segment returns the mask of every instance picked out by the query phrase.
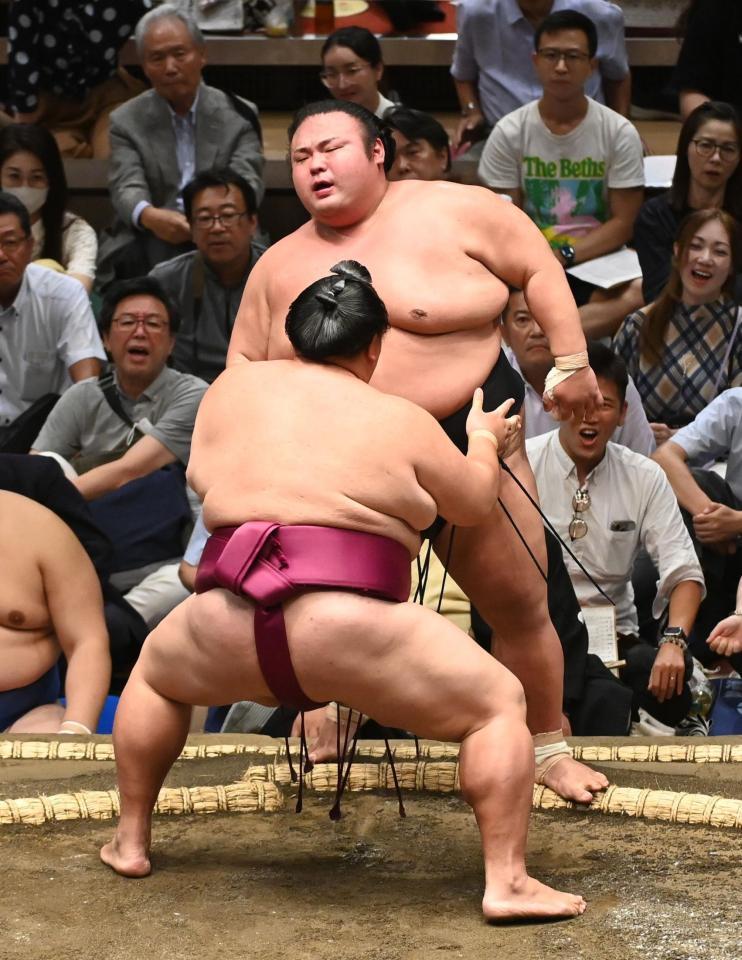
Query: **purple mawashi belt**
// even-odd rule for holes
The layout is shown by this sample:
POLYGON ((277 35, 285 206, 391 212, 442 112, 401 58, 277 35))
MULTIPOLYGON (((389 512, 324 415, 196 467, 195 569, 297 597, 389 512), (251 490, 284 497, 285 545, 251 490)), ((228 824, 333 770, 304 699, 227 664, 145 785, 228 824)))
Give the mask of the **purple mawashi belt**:
POLYGON ((196 580, 197 594, 219 586, 251 600, 256 604, 254 620, 256 650, 261 670, 268 686, 282 704, 300 709, 311 709, 322 705, 309 699, 300 686, 291 662, 282 607, 283 602, 307 590, 347 590, 381 599, 402 602, 408 599, 410 586, 410 555, 399 542, 375 534, 330 527, 303 525, 284 526, 268 521, 250 521, 238 527, 219 527, 208 540, 199 565, 196 580))

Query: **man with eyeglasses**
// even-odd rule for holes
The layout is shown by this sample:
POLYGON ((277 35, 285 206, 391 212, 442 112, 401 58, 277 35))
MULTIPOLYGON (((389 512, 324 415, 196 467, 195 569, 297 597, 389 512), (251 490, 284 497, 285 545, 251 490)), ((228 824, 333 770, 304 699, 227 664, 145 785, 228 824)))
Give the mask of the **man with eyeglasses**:
MULTIPOLYGON (((585 96, 586 83, 596 66, 597 32, 592 20, 572 10, 550 14, 536 30, 532 57, 543 86, 543 96, 504 117, 487 140, 478 168, 479 179, 491 189, 509 194, 540 228, 562 266, 568 268, 615 251, 631 239, 634 223, 643 200, 644 173, 642 144, 634 126, 615 111, 585 96)), ((568 275, 587 336, 600 337, 613 334, 626 315, 642 303, 638 284, 620 286, 606 293, 568 275)))
POLYGON ((451 70, 461 108, 461 120, 453 141, 454 149, 482 135, 477 132, 494 126, 507 114, 536 99, 541 94, 541 82, 534 69, 531 57, 535 32, 546 16, 566 9, 580 11, 596 24, 598 39, 595 70, 586 82, 586 95, 626 116, 629 110, 631 98, 631 78, 625 44, 623 13, 619 5, 605 0, 460 0, 457 16, 458 35, 451 70))
POLYGON ((150 273, 159 282, 178 310, 180 322, 171 363, 178 370, 191 373, 211 383, 225 367, 229 341, 246 282, 264 247, 255 240, 257 225, 257 209, 254 191, 244 178, 228 168, 200 173, 183 189, 184 213, 190 225, 196 249, 157 265, 150 273))
POLYGON ((544 513, 598 586, 602 594, 568 553, 564 551, 567 568, 581 607, 614 602, 620 655, 628 661, 620 676, 634 691, 634 720, 640 707, 666 726, 676 727, 692 707, 688 683, 692 663, 686 642, 705 591, 703 574, 672 489, 657 463, 609 440, 626 415, 627 370, 622 360, 600 343, 588 343, 588 355, 604 401, 590 416, 562 421, 558 430, 527 440, 526 447, 544 513), (655 647, 641 640, 631 580, 636 557, 644 547, 660 573, 652 615, 667 622, 655 647))
POLYGON ((122 417, 107 400, 97 379, 89 379, 70 389, 57 404, 33 444, 33 452, 52 452, 72 463, 88 465, 96 460, 102 461, 74 478, 74 483, 87 500, 93 500, 176 460, 187 466, 190 449, 190 441, 198 405, 208 385, 196 377, 173 370, 167 366, 178 329, 178 316, 156 279, 145 277, 121 282, 104 299, 100 320, 103 342, 111 358, 113 379, 119 405, 128 418, 122 417))
POLYGON ((29 443, 45 418, 54 397, 73 383, 98 374, 105 355, 85 289, 77 280, 31 263, 33 240, 27 208, 15 197, 0 191, 0 451, 26 453, 29 443))
POLYGON ((195 416, 208 384, 196 377, 167 367, 178 330, 178 315, 159 283, 149 276, 121 282, 110 289, 103 302, 100 319, 103 341, 112 361, 111 377, 79 383, 60 399, 34 442, 32 452, 51 455, 61 463, 67 475, 91 506, 95 519, 114 542, 114 573, 111 579, 150 626, 187 595, 177 578, 177 566, 183 549, 182 536, 192 517, 182 472, 188 463, 195 416), (158 511, 156 497, 164 500, 159 516, 152 517, 144 511, 158 511), (151 526, 151 531, 133 528, 151 526))
POLYGON ((135 39, 143 71, 153 87, 114 111, 111 116, 109 186, 116 219, 102 239, 99 253, 98 284, 102 289, 113 278, 135 277, 190 247, 191 231, 181 201, 181 189, 200 171, 229 165, 251 184, 259 203, 263 194, 262 168, 263 161, 257 110, 252 103, 202 83, 202 73, 206 60, 204 39, 194 19, 179 7, 165 2, 144 15, 136 26, 135 39))

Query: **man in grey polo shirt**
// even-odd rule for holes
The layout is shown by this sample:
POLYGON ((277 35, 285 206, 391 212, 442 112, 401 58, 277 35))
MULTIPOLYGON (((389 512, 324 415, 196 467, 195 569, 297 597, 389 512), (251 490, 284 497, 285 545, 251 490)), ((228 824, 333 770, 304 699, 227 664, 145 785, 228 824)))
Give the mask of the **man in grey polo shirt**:
POLYGON ((243 177, 229 168, 206 171, 193 178, 182 191, 184 208, 197 249, 157 265, 150 272, 161 284, 180 314, 180 324, 172 357, 173 366, 178 370, 194 374, 211 383, 225 367, 228 345, 245 284, 254 265, 265 248, 254 240, 257 225, 257 206, 254 190, 243 177))
POLYGON ((114 411, 106 399, 96 379, 74 386, 59 400, 33 445, 34 451, 51 451, 70 461, 73 467, 82 461, 103 460, 120 451, 121 456, 83 472, 74 481, 86 499, 91 500, 175 461, 187 465, 196 412, 207 385, 199 378, 167 368, 167 361, 174 345, 177 328, 176 314, 156 280, 148 277, 121 282, 104 300, 100 321, 106 347, 113 361, 113 377, 121 406, 142 436, 134 441, 131 427, 114 411))
POLYGON ((19 199, 0 191, 0 440, 3 430, 46 394, 61 392, 74 381, 97 376, 105 356, 86 292, 77 280, 31 263, 32 239, 28 212, 19 199))
POLYGON ((742 551, 739 546, 742 535, 742 388, 730 388, 719 395, 689 424, 679 430, 654 453, 653 457, 664 470, 680 504, 698 552, 707 586, 707 597, 701 607, 691 639, 694 655, 703 662, 708 662, 711 656, 705 642, 714 625, 734 610, 738 583, 742 572, 742 551), (713 470, 691 467, 690 463, 703 464, 727 458, 725 479, 713 470))
MULTIPOLYGON (((68 462, 69 475, 86 500, 95 500, 177 461, 186 467, 195 417, 207 384, 194 376, 172 370, 166 364, 175 342, 177 315, 156 279, 146 277, 125 281, 112 288, 104 301, 100 319, 105 345, 113 361, 113 403, 121 407, 118 413, 106 397, 97 379, 73 386, 59 401, 33 444, 33 452, 49 453, 68 462)), ((159 568, 159 563, 114 575, 119 589, 128 589, 159 568)), ((177 581, 177 563, 172 562, 166 575, 167 593, 177 581)), ((144 610, 137 608, 147 621, 152 614, 151 606, 144 610)), ((176 589, 177 601, 184 595, 176 589)))

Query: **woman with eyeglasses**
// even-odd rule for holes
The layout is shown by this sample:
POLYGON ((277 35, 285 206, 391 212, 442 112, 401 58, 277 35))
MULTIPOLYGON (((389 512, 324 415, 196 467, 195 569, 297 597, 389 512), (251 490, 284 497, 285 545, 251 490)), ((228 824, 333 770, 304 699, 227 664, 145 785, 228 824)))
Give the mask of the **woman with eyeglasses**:
POLYGON ((669 280, 674 241, 681 221, 694 210, 717 208, 725 210, 737 220, 742 220, 742 169, 739 162, 742 143, 742 123, 739 115, 732 105, 718 101, 707 101, 693 110, 684 123, 679 136, 676 166, 670 190, 645 202, 640 211, 634 227, 634 244, 642 267, 644 303, 649 303, 657 298, 669 280))
POLYGON ((380 118, 396 104, 381 94, 379 87, 384 71, 380 44, 375 36, 366 28, 351 26, 334 31, 326 40, 321 50, 322 68, 320 75, 323 83, 334 98, 353 102, 361 105, 380 118))
POLYGON ((74 277, 90 292, 96 273, 97 239, 95 231, 85 220, 67 210, 68 187, 60 152, 54 137, 46 128, 33 124, 15 124, 4 128, 0 134, 0 186, 3 191, 15 195, 26 207, 30 216, 33 241, 32 259, 74 277))
POLYGON ((614 349, 624 360, 640 395, 658 445, 669 439, 676 429, 689 423, 723 390, 742 385, 742 333, 739 310, 732 293, 739 262, 738 226, 732 216, 721 209, 705 209, 690 214, 682 224, 673 250, 670 280, 654 303, 629 315, 615 336, 614 349))

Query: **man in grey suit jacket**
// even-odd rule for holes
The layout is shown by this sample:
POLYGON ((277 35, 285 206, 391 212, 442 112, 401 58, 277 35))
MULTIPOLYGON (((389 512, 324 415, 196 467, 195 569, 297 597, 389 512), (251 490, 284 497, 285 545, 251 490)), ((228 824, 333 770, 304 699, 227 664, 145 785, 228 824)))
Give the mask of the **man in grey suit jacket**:
POLYGON ((122 278, 146 273, 152 266, 190 248, 191 229, 182 211, 181 188, 199 172, 216 167, 230 167, 245 178, 252 187, 259 202, 263 196, 261 139, 255 106, 202 83, 202 70, 205 63, 205 44, 199 28, 191 18, 170 4, 163 4, 143 16, 136 29, 136 40, 143 71, 153 87, 112 112, 110 131, 109 189, 116 216, 112 227, 105 232, 100 246, 98 276, 101 287, 115 277, 122 278))

